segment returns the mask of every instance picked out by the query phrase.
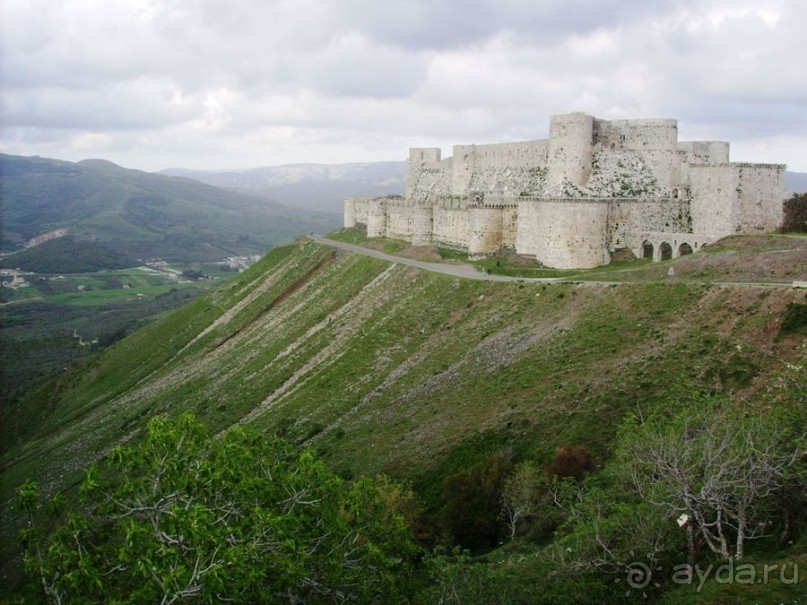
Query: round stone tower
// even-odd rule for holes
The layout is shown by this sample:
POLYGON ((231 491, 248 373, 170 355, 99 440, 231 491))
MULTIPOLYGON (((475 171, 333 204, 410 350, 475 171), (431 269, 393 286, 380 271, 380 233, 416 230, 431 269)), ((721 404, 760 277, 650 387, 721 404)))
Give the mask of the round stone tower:
POLYGON ((354 198, 346 198, 344 201, 344 211, 343 224, 344 228, 353 228, 356 226, 356 222, 355 207, 356 203, 354 198))
POLYGON ((367 217, 367 237, 386 237, 386 202, 382 200, 373 200, 368 204, 367 217))
POLYGON ((583 187, 587 182, 592 172, 592 150, 594 118, 584 113, 572 113, 550 116, 550 133, 548 159, 548 184, 551 190, 558 191, 562 189, 564 182, 568 182, 577 187, 583 187))
POLYGON ((500 249, 502 244, 503 209, 499 207, 492 207, 476 206, 468 209, 469 218, 468 253, 473 258, 493 253, 500 249))
POLYGON ((417 205, 412 208, 413 218, 412 245, 417 246, 426 246, 432 244, 433 234, 433 207, 429 205, 417 205))

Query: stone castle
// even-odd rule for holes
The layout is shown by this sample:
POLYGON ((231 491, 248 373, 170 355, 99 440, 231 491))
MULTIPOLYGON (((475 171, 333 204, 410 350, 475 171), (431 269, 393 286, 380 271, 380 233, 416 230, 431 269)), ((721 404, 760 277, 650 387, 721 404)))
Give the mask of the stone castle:
POLYGON ((453 157, 442 159, 439 148, 412 148, 407 162, 406 197, 347 198, 344 205, 344 227, 366 226, 368 237, 386 237, 410 241, 414 245, 434 245, 465 251, 475 258, 506 250, 533 257, 548 268, 585 268, 608 264, 616 251, 660 260, 692 253, 705 244, 730 234, 772 231, 781 225, 785 165, 729 162, 729 143, 717 141, 679 141, 676 119, 601 120, 580 112, 551 116, 549 139, 499 144, 454 146, 453 157))

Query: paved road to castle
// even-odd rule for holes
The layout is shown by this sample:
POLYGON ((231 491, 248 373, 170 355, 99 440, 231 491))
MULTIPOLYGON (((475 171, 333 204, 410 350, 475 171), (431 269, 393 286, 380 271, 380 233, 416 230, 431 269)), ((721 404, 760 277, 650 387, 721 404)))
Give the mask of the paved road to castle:
MULTIPOLYGON (((490 274, 481 273, 475 266, 462 263, 434 263, 397 256, 355 245, 328 239, 311 234, 310 238, 317 243, 390 262, 414 267, 428 271, 463 278, 500 282, 549 283, 591 285, 616 285, 621 286, 630 285, 637 282, 623 281, 594 281, 575 276, 556 278, 532 278, 490 274)), ((803 287, 794 282, 755 282, 686 280, 682 283, 762 287, 788 288, 803 287)), ((671 279, 669 283, 675 283, 671 279)))

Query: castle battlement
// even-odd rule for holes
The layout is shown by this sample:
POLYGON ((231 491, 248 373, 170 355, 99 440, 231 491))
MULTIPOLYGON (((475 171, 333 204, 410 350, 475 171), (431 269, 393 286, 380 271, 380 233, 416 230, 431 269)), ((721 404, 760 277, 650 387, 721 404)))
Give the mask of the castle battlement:
POLYGON ((432 244, 464 250, 477 257, 507 248, 535 258, 549 267, 580 268, 607 264, 615 250, 630 249, 638 256, 650 256, 657 260, 697 251, 702 244, 733 233, 771 231, 781 225, 785 165, 730 162, 728 141, 679 141, 676 119, 602 120, 580 112, 550 116, 549 139, 482 145, 455 145, 452 156, 444 158, 439 148, 411 148, 408 154, 405 198, 346 198, 344 226, 366 225, 368 235, 403 239, 418 245, 432 244))
POLYGON ((709 164, 703 163, 696 163, 690 164, 690 167, 697 168, 707 167, 712 168, 716 167, 723 168, 746 168, 770 170, 777 170, 786 171, 786 164, 766 163, 731 162, 725 162, 723 163, 713 163, 709 164))

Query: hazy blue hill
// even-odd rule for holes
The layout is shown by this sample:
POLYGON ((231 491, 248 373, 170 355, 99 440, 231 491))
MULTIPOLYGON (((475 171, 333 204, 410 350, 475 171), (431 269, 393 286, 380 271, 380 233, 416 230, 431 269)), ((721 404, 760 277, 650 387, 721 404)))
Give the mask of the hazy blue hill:
POLYGON ((162 174, 187 177, 215 186, 256 194, 297 208, 321 211, 341 215, 343 198, 349 196, 367 196, 371 197, 392 194, 402 195, 405 190, 405 162, 401 161, 336 164, 294 164, 264 167, 245 170, 220 170, 206 171, 177 168, 162 171, 162 174))
POLYGON ((67 228, 77 239, 94 240, 123 255, 135 258, 159 257, 174 261, 216 260, 228 255, 261 253, 304 232, 328 230, 338 223, 336 217, 296 210, 257 197, 219 189, 191 180, 127 169, 103 160, 90 160, 74 163, 36 157, 0 155, 2 227, 0 246, 8 250, 33 237, 60 228, 67 228))
POLYGON ((795 193, 800 193, 807 192, 807 173, 786 172, 785 179, 787 189, 795 193))

